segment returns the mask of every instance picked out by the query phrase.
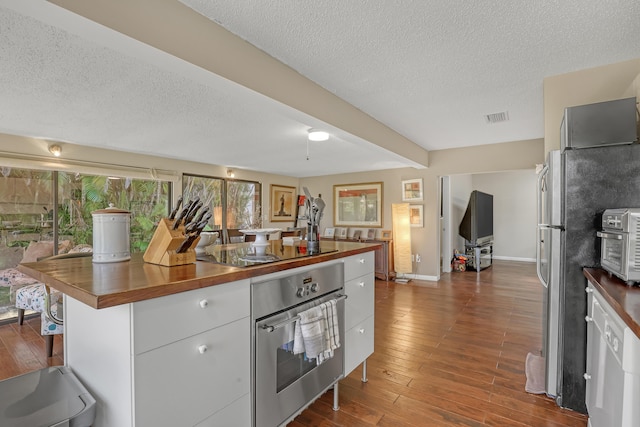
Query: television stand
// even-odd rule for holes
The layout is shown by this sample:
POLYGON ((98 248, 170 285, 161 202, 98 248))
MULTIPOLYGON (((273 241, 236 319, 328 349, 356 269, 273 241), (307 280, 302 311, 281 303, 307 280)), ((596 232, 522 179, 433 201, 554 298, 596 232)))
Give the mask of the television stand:
POLYGON ((465 242, 465 255, 467 258, 467 270, 472 269, 478 272, 492 265, 493 241, 492 241, 480 244, 474 244, 470 242, 465 242))

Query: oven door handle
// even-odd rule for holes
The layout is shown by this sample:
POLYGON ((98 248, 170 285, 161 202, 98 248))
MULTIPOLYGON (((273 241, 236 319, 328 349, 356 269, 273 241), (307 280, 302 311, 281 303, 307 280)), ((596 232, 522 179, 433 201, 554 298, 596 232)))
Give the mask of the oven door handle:
MULTIPOLYGON (((296 316, 291 318, 284 320, 273 325, 269 325, 265 324, 260 327, 268 332, 272 332, 285 326, 295 322, 300 319, 300 316, 296 316)), ((338 294, 335 298, 336 301, 347 299, 348 295, 338 294)))
POLYGON ((622 240, 623 238, 621 234, 611 233, 603 232, 599 231, 595 234, 597 234, 597 238, 598 237, 609 239, 622 240))

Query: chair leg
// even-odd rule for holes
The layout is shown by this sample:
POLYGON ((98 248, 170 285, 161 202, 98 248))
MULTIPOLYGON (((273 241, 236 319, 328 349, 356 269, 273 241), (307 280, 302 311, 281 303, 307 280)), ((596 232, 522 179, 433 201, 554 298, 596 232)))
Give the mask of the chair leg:
POLYGON ((23 324, 25 309, 19 308, 18 309, 18 324, 21 325, 23 324))
POLYGON ((53 348, 54 335, 45 335, 46 349, 47 357, 52 358, 53 348))

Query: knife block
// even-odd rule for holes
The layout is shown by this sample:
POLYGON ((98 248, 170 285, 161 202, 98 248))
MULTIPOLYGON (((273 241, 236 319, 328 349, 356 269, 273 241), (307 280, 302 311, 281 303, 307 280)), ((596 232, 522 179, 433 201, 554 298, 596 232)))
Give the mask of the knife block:
POLYGON ((173 220, 163 218, 159 223, 149 244, 143 256, 145 262, 167 266, 175 266, 195 263, 196 259, 196 255, 195 248, 200 239, 200 235, 194 240, 186 252, 180 253, 175 253, 178 248, 186 238, 184 225, 180 225, 175 231, 173 228, 173 220))

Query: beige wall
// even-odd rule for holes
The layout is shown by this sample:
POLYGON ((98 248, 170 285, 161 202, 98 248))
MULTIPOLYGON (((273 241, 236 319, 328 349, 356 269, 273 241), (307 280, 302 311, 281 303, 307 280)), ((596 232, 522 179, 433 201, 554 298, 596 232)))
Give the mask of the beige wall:
POLYGON ((440 243, 439 198, 439 177, 452 174, 493 172, 526 169, 535 169, 535 165, 543 162, 544 141, 540 139, 457 149, 430 151, 431 168, 423 170, 409 168, 328 176, 300 179, 300 186, 306 186, 313 195, 321 194, 327 205, 322 223, 322 228, 333 225, 333 186, 340 184, 372 182, 384 182, 383 213, 384 229, 391 229, 391 203, 401 203, 401 180, 422 178, 424 189, 424 228, 412 228, 412 253, 421 255, 422 262, 415 266, 414 273, 429 278, 439 278, 440 243))
POLYGON ((543 83, 544 87, 545 152, 560 149, 560 127, 565 107, 581 105, 612 100, 626 97, 637 96, 640 100, 638 80, 636 78, 640 72, 640 58, 632 60, 546 78, 543 83), (634 87, 634 78, 636 82, 634 87))

